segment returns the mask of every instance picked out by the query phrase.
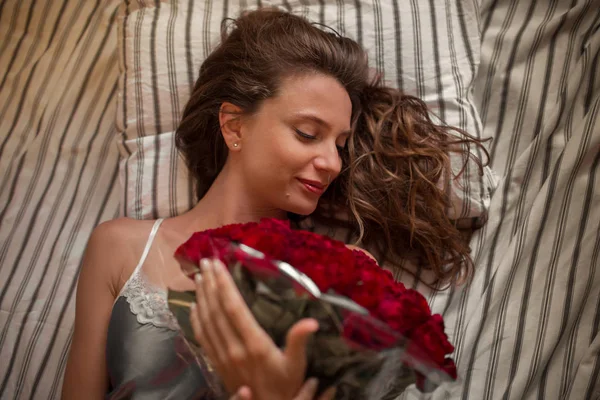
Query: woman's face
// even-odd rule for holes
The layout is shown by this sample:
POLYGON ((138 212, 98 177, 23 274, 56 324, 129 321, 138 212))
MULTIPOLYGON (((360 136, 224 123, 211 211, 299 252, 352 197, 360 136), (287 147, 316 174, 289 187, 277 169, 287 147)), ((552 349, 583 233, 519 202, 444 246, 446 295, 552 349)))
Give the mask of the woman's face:
POLYGON ((352 106, 348 93, 338 81, 329 76, 315 73, 291 77, 284 80, 277 95, 264 101, 254 115, 243 119, 240 130, 241 139, 237 165, 252 199, 263 207, 280 209, 302 215, 308 215, 314 211, 320 197, 333 179, 337 177, 342 167, 340 153, 350 133, 352 106))

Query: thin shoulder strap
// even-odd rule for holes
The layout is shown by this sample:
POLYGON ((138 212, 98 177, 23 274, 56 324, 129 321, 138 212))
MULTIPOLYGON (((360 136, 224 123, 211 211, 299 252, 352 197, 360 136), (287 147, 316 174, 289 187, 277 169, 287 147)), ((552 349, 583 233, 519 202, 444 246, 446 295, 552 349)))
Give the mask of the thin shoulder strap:
POLYGON ((143 265, 152 245, 152 244, 160 226, 163 221, 162 217, 161 219, 156 220, 153 226, 143 252, 138 264, 135 269, 132 275, 135 275, 142 266, 143 265))
POLYGON ((115 303, 129 285, 132 279, 138 274, 140 269, 144 263, 146 259, 151 247, 157 232, 160 226, 163 221, 162 217, 161 219, 156 220, 153 226, 141 257, 136 267, 131 275, 125 283, 122 288, 119 294, 115 299, 115 303))

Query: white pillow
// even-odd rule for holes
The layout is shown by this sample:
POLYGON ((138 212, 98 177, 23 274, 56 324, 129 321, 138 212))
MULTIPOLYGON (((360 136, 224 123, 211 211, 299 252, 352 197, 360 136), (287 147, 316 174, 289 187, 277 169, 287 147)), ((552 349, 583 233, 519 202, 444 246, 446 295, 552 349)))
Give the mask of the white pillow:
MULTIPOLYGON (((218 42, 222 18, 238 16, 242 9, 253 9, 259 7, 256 1, 232 2, 225 0, 202 1, 174 0, 148 4, 142 1, 129 1, 121 6, 119 25, 120 80, 117 113, 117 127, 120 133, 122 200, 122 215, 141 219, 173 216, 191 208, 195 201, 189 176, 174 147, 174 133, 202 62, 218 42)), ((278 6, 333 28, 341 34, 355 39, 367 49, 371 65, 383 72, 387 84, 419 97, 447 124, 458 127, 478 137, 482 126, 472 98, 472 84, 478 68, 480 40, 478 26, 476 0, 434 0, 430 2, 417 2, 413 0, 358 0, 350 2, 335 0, 305 0, 301 1, 261 1, 262 5, 278 6)), ((463 176, 448 187, 452 201, 451 218, 469 226, 480 226, 485 220, 491 193, 496 184, 488 168, 483 176, 472 161, 463 176)), ((462 158, 457 157, 452 164, 456 171, 462 167, 462 158)))

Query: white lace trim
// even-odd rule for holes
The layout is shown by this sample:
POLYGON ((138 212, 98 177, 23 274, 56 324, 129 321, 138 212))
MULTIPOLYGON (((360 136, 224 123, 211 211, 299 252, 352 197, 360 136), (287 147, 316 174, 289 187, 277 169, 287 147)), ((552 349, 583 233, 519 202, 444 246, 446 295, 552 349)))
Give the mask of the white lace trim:
POLYGON ((151 324, 157 327, 166 328, 173 330, 179 330, 179 326, 176 319, 169 309, 167 302, 167 292, 163 289, 154 285, 147 280, 140 271, 135 271, 121 294, 129 303, 131 312, 135 315, 138 322, 142 324, 151 324))

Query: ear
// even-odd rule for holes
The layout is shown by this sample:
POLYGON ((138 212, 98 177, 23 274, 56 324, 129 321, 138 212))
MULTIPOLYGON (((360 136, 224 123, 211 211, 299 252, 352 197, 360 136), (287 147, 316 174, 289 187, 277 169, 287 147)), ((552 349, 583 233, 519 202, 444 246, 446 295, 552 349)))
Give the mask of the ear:
POLYGON ((219 122, 224 140, 230 151, 238 151, 241 147, 241 130, 243 111, 241 108, 231 103, 225 102, 221 106, 219 112, 219 122))

